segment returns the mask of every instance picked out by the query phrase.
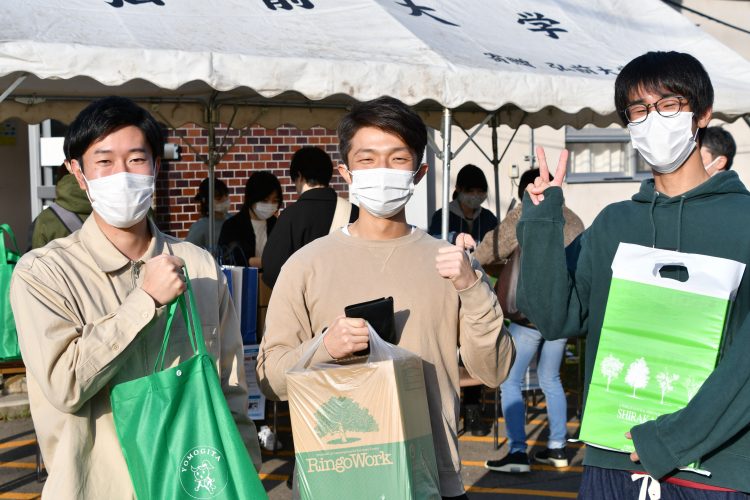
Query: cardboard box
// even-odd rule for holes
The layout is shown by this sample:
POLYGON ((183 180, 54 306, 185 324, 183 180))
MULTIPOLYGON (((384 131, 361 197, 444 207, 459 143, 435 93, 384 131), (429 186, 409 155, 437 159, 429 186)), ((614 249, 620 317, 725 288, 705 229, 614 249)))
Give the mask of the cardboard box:
POLYGON ((292 426, 297 464, 297 478, 301 499, 341 498, 406 500, 440 498, 436 462, 429 417, 422 362, 417 356, 402 359, 316 368, 301 372, 290 372, 287 379, 292 426))

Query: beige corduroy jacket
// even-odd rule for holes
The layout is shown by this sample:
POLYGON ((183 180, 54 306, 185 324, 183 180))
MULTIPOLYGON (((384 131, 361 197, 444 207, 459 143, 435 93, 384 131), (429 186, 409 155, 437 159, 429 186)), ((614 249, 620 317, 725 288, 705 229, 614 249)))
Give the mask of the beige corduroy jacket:
MULTIPOLYGON (((173 253, 185 261, 194 289, 208 351, 214 356, 226 399, 256 467, 261 465, 255 424, 247 418, 247 383, 245 377, 243 348, 236 316, 224 277, 210 254, 194 245, 165 235, 150 222, 152 238, 148 249, 138 262, 132 262, 117 250, 101 231, 92 216, 79 231, 25 254, 17 265, 12 278, 11 298, 23 359, 27 368, 30 408, 48 475, 43 492, 44 499, 134 499, 133 488, 115 430, 110 403, 110 390, 115 384, 151 374, 163 339, 166 307, 156 308, 153 300, 140 286, 144 277, 140 270, 144 262, 162 253, 173 253)), ((193 352, 181 318, 176 318, 164 366, 172 366, 192 356, 193 352)), ((147 448, 154 443, 143 442, 147 448)))

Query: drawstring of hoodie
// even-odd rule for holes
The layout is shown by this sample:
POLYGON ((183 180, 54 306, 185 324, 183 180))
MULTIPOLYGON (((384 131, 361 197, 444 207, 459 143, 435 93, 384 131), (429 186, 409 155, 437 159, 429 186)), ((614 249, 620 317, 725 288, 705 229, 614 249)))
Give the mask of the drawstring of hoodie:
POLYGON ((655 222, 654 217, 655 204, 658 197, 658 192, 654 191, 650 208, 650 213, 649 211, 651 226, 652 224, 652 248, 655 248, 656 242, 656 226, 655 222))
POLYGON ((686 198, 681 194, 679 207, 678 211, 677 232, 677 252, 681 252, 681 234, 682 218, 684 203, 686 198))
MULTIPOLYGON (((681 232, 683 211, 686 198, 683 194, 681 195, 678 209, 677 232, 677 238, 676 251, 681 252, 681 232)), ((656 225, 654 217, 655 206, 659 193, 654 191, 650 207, 649 215, 652 228, 652 248, 656 248, 656 235, 657 237, 656 225)))

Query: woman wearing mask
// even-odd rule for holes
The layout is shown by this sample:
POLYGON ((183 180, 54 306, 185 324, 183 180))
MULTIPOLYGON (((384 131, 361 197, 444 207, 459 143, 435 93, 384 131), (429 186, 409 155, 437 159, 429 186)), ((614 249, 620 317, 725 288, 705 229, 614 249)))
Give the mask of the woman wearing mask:
MULTIPOLYGON (((496 217, 488 210, 480 206, 487 198, 488 184, 484 173, 475 165, 467 164, 459 172, 456 179, 456 186, 453 196, 453 200, 449 205, 449 224, 448 231, 455 233, 468 233, 478 242, 482 240, 485 234, 495 228, 498 222, 496 217)), ((434 213, 428 232, 434 236, 441 236, 442 208, 434 213)))
POLYGON ((209 242, 209 237, 208 232, 209 220, 208 216, 209 210, 209 179, 207 178, 201 182, 194 200, 199 204, 200 210, 201 218, 190 227, 186 240, 189 242, 207 249, 210 251, 217 247, 220 233, 227 216, 230 207, 229 192, 227 185, 222 181, 218 179, 214 179, 214 204, 213 208, 214 216, 214 235, 213 242, 209 242))
POLYGON ((261 256, 267 240, 267 236, 273 229, 282 198, 282 192, 279 180, 272 173, 265 171, 259 171, 251 175, 245 186, 245 201, 239 212, 226 220, 221 230, 218 243, 222 250, 224 263, 244 266, 261 267, 261 256))

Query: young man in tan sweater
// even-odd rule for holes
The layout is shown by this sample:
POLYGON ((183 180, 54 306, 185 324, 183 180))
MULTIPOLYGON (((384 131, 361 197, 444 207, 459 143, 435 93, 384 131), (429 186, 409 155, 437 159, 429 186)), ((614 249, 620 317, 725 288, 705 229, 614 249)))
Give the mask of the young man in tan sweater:
POLYGON ((282 269, 271 297, 257 368, 258 379, 265 394, 272 399, 287 399, 286 372, 298 361, 315 336, 325 333, 325 339, 313 357, 312 364, 344 358, 368 346, 368 331, 363 319, 344 317, 345 306, 385 296, 393 296, 397 345, 419 355, 424 363, 432 429, 442 498, 466 498, 460 472, 456 429, 459 407, 458 348, 469 373, 494 388, 505 378, 512 362, 514 349, 510 337, 502 327, 503 315, 493 291, 472 268, 463 246, 468 243, 462 235, 454 247, 406 223, 404 208, 416 185, 426 173, 428 165, 420 163, 426 144, 426 126, 418 115, 397 99, 385 97, 356 105, 339 125, 340 151, 345 163, 338 167, 360 204, 360 218, 348 227, 313 242, 294 253, 282 269))

